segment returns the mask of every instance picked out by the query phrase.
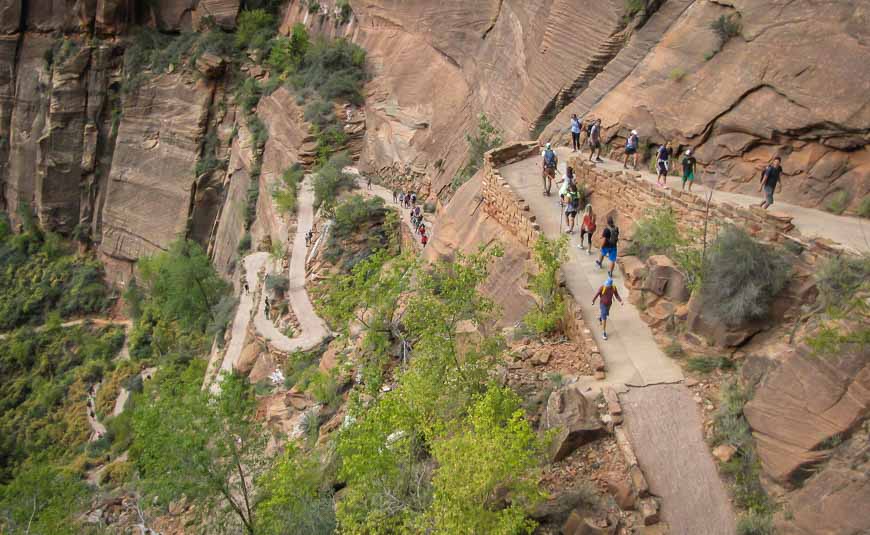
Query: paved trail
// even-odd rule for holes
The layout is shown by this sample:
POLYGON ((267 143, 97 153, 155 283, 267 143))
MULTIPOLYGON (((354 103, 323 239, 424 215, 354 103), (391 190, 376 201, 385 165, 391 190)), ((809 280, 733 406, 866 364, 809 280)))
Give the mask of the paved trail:
MULTIPOLYGON (((595 291, 605 280, 607 274, 593 263, 597 256, 589 256, 578 248, 579 238, 575 233, 570 240, 569 260, 563 267, 568 287, 580 305, 607 365, 607 382, 621 391, 624 404, 625 426, 650 485, 651 492, 663 499, 662 518, 669 523, 673 533, 700 535, 732 535, 735 530, 734 513, 727 493, 702 435, 701 418, 690 391, 679 383, 683 378, 680 367, 662 352, 656 343, 649 328, 640 318, 638 310, 627 301, 628 294, 618 269, 614 274, 617 287, 626 301, 625 306, 615 305, 609 324, 609 341, 601 339, 601 329, 594 320, 598 315, 597 305, 590 304, 595 291)), ((544 233, 551 238, 559 234, 561 214, 556 193, 549 197, 542 196, 539 158, 535 157, 501 168, 501 174, 518 194, 528 202, 544 233)), ((560 151, 563 162, 567 154, 560 151)))

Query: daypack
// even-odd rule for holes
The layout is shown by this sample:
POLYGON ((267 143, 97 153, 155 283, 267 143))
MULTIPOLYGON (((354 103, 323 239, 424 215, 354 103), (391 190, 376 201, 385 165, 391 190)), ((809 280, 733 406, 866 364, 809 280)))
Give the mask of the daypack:
POLYGON ((613 227, 609 229, 609 238, 606 244, 609 247, 616 247, 618 243, 619 237, 619 227, 613 227))
POLYGON ((637 142, 638 141, 637 136, 633 135, 630 135, 627 140, 626 144, 626 148, 630 148, 632 149, 636 148, 637 142))
POLYGON ((551 149, 547 149, 544 154, 544 162, 547 167, 556 167, 556 153, 551 149))

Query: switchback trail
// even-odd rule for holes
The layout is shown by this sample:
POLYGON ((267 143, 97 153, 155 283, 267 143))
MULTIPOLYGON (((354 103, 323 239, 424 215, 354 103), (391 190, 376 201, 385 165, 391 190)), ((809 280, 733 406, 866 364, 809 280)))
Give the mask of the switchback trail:
MULTIPOLYGON (((606 278, 606 273, 593 262, 598 258, 578 249, 579 236, 575 234, 570 240, 569 259, 563 266, 567 285, 579 304, 607 365, 607 383, 621 392, 626 429, 653 494, 662 498, 662 518, 670 524, 671 532, 698 535, 733 535, 736 526, 733 508, 702 434, 701 417, 689 389, 681 384, 683 375, 679 366, 658 347, 648 326, 641 320, 638 310, 626 300, 628 294, 618 269, 614 273, 614 280, 625 302, 623 306, 615 304, 609 323, 609 340, 603 341, 599 324, 592 319, 598 317, 597 307, 591 303, 593 295, 606 278)), ((552 237, 559 236, 562 213, 557 194, 542 196, 541 188, 540 157, 533 157, 501 168, 500 173, 518 195, 525 199, 545 235, 552 237)), ((570 153, 560 151, 560 159, 564 160, 570 153)), ((602 384, 587 385, 598 388, 602 384)))

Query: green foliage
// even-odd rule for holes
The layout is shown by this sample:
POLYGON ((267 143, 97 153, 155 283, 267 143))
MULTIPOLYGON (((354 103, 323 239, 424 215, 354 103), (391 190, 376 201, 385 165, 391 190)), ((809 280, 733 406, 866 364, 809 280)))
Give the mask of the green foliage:
POLYGON ((87 489, 83 482, 73 474, 56 468, 45 461, 27 464, 10 484, 0 486, 0 532, 12 534, 29 534, 73 535, 81 533, 78 519, 73 516, 87 496, 87 489))
POLYGON ((720 17, 711 23, 710 27, 716 34, 719 38, 720 42, 720 48, 732 38, 740 35, 742 27, 738 16, 731 16, 721 15, 720 17))
POLYGON ((293 27, 290 37, 276 37, 272 45, 267 64, 272 70, 274 75, 278 77, 285 77, 290 74, 296 72, 300 67, 307 51, 310 46, 310 40, 307 30, 304 25, 300 23, 296 23, 293 27))
POLYGON ((289 281, 288 277, 282 274, 268 274, 265 280, 265 284, 268 291, 281 293, 286 292, 289 287, 289 281))
POLYGON ((748 321, 754 321, 766 318, 773 300, 784 287, 791 272, 791 268, 785 253, 771 246, 757 242, 743 230, 736 227, 726 227, 712 245, 706 259, 704 277, 701 288, 703 302, 715 318, 730 326, 736 326, 748 321))
POLYGON ((479 170, 483 163, 483 159, 486 152, 501 145, 502 143, 502 131, 493 125, 485 114, 481 113, 478 117, 477 131, 474 135, 466 134, 466 139, 469 149, 467 162, 454 178, 451 185, 454 190, 455 190, 469 179, 479 170))
POLYGON ((862 199, 859 205, 857 212, 860 217, 866 218, 870 218, 870 195, 865 195, 862 199))
POLYGON ((257 483, 261 497, 256 509, 257 533, 265 535, 303 534, 310 535, 328 535, 334 533, 336 526, 335 514, 330 491, 321 487, 322 473, 320 465, 309 457, 305 456, 291 444, 283 455, 277 462, 257 483))
MULTIPOLYGON (((260 118, 255 115, 250 115, 247 120, 247 126, 252 136, 253 146, 258 150, 263 148, 268 138, 268 130, 260 118)), ((260 162, 258 159, 256 171, 252 170, 252 179, 254 176, 259 177, 259 168, 260 162)))
POLYGON ((646 8, 646 4, 645 0, 625 0, 625 11, 628 16, 633 16, 640 12, 646 8))
POLYGON ((350 5, 349 0, 336 0, 336 8, 339 9, 339 19, 340 23, 345 24, 349 22, 353 13, 352 8, 350 5))
POLYGON ((333 369, 333 371, 326 373, 318 372, 313 375, 308 385, 307 391, 313 397, 316 402, 326 406, 336 407, 340 400, 339 384, 333 369))
POLYGON ((245 227, 246 231, 249 231, 256 217, 258 200, 259 200, 259 175, 255 181, 252 176, 252 180, 248 188, 247 193, 245 209, 245 227))
POLYGON ((334 111, 334 105, 330 102, 318 98, 311 101, 305 106, 304 115, 305 120, 315 125, 321 129, 336 122, 336 117, 334 111))
POLYGON ((109 306, 110 301, 108 292, 103 280, 103 269, 99 262, 86 256, 72 255, 58 235, 43 232, 33 225, 25 225, 25 232, 12 236, 4 214, 0 218, 0 330, 6 330, 27 324, 42 323, 49 311, 55 310, 63 317, 101 312, 109 306))
MULTIPOLYGON (((199 43, 205 34, 186 32, 176 35, 165 34, 148 27, 136 27, 130 33, 131 37, 124 53, 123 80, 122 87, 123 91, 128 93, 137 89, 144 79, 148 70, 156 76, 170 70, 194 64, 198 56, 205 49, 204 45, 199 43)), ((210 47, 220 40, 212 36, 207 39, 210 47)))
POLYGON ((387 210, 385 206, 385 201, 379 197, 371 197, 367 198, 361 195, 353 195, 336 206, 334 213, 334 220, 333 231, 336 237, 346 237, 367 222, 383 218, 387 210))
POLYGON ((727 357, 723 356, 717 357, 692 357, 687 360, 686 367, 689 371, 707 374, 712 372, 717 369, 722 370, 726 370, 734 368, 734 362, 727 357))
POLYGON ((237 251, 240 255, 244 255, 251 250, 252 238, 250 232, 245 232, 245 233, 240 240, 237 247, 237 251))
POLYGON ((827 307, 838 306, 870 284, 870 254, 859 257, 853 257, 844 255, 830 259, 821 266, 816 276, 819 297, 823 305, 827 307))
POLYGON ((210 130, 203 140, 202 153, 195 166, 195 175, 198 177, 210 174, 214 171, 220 168, 226 169, 226 163, 218 159, 216 153, 219 143, 216 131, 210 130))
POLYGON ((227 294, 222 297, 213 308, 212 313, 212 318, 209 322, 206 328, 206 334, 210 337, 216 339, 222 346, 224 336, 227 328, 234 317, 235 310, 238 304, 238 299, 232 295, 227 294))
POLYGON ((535 526, 534 522, 526 518, 525 510, 541 497, 533 476, 542 450, 542 443, 524 416, 519 397, 508 388, 490 387, 485 394, 478 396, 469 408, 468 415, 456 429, 433 443, 433 455, 438 465, 433 481, 435 491, 432 505, 426 515, 426 521, 434 527, 433 533, 495 533, 502 534, 531 533, 535 526), (502 492, 511 497, 511 505, 505 508, 496 508, 502 492))
POLYGON ((86 443, 90 433, 86 418, 86 393, 91 384, 100 381, 105 373, 113 368, 113 359, 122 346, 124 337, 123 330, 114 327, 92 329, 82 324, 62 329, 56 316, 39 332, 26 328, 15 330, 0 341, 0 370, 4 379, 0 382, 0 483, 5 483, 13 476, 15 467, 36 455, 40 455, 44 462, 68 460, 86 443))
POLYGON ((565 313, 565 305, 563 297, 559 291, 559 270, 563 262, 567 260, 567 237, 563 236, 558 239, 550 240, 541 235, 535 245, 534 250, 534 256, 539 272, 531 278, 530 288, 537 297, 536 302, 537 308, 528 313, 523 322, 535 332, 542 335, 550 334, 558 330, 565 313))
POLYGON ((816 355, 838 355, 848 346, 857 346, 861 352, 870 344, 870 329, 866 320, 870 312, 867 297, 870 292, 870 256, 853 257, 845 255, 831 259, 821 266, 817 273, 818 301, 823 308, 823 315, 818 318, 819 323, 817 329, 805 340, 816 355))
POLYGON ((331 157, 318 171, 315 175, 313 181, 313 187, 315 195, 314 204, 315 209, 322 209, 329 214, 334 210, 338 195, 341 190, 347 188, 351 188, 355 186, 355 182, 352 176, 342 170, 351 162, 346 154, 340 153, 331 157))
POLYGON ((344 39, 327 40, 320 38, 309 43, 299 66, 288 78, 291 84, 298 90, 307 89, 315 91, 325 100, 342 99, 359 106, 364 100, 360 91, 366 78, 366 53, 362 48, 344 39))
POLYGON ((151 402, 138 408, 133 420, 136 439, 131 449, 131 458, 139 470, 143 490, 162 504, 184 497, 203 505, 203 517, 220 525, 243 526, 247 533, 253 534, 256 523, 254 513, 256 502, 252 484, 265 470, 268 460, 265 453, 268 434, 262 423, 256 419, 256 400, 252 388, 244 379, 230 374, 223 377, 218 394, 212 396, 201 388, 205 362, 196 360, 182 371, 172 369, 162 370, 149 386, 147 394, 151 402))
POLYGON ((825 206, 825 210, 834 214, 841 215, 846 209, 849 203, 850 197, 849 191, 842 190, 833 194, 825 206))
POLYGON ((252 10, 244 10, 239 14, 235 36, 235 44, 240 49, 256 50, 266 54, 270 41, 277 31, 277 22, 275 16, 263 9, 254 9, 252 10))
POLYGON ((651 212, 636 222, 630 244, 627 249, 628 254, 640 257, 643 261, 653 255, 664 255, 674 260, 686 276, 689 287, 693 290, 700 286, 702 277, 701 251, 694 245, 691 235, 687 236, 680 232, 675 214, 670 208, 661 208, 651 212))
POLYGON ((733 497, 736 505, 750 514, 771 515, 775 505, 768 496, 760 482, 761 468, 756 453, 750 428, 743 414, 743 407, 751 397, 751 393, 742 387, 735 381, 723 385, 720 392, 721 399, 719 408, 714 417, 714 431, 712 439, 714 445, 728 444, 736 448, 737 452, 728 463, 721 465, 721 470, 733 480, 733 497))
POLYGON ((281 182, 275 188, 272 193, 273 198, 280 212, 288 215, 296 213, 298 201, 298 188, 304 178, 304 170, 300 164, 295 164, 284 171, 281 177, 281 182))
POLYGON ((683 80, 687 74, 685 69, 681 67, 675 67, 670 71, 669 75, 669 79, 672 81, 678 82, 683 80))
POLYGON ((736 531, 737 535, 774 535, 775 532, 773 524, 773 519, 771 515, 757 512, 751 512, 740 516, 738 521, 736 531))

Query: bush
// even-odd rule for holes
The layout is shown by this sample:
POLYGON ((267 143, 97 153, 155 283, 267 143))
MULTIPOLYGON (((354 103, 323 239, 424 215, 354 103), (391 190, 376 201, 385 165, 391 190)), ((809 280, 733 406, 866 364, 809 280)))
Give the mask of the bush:
POLYGON ((382 220, 387 211, 384 200, 379 197, 374 197, 366 198, 360 195, 354 195, 338 205, 335 209, 333 230, 332 231, 336 237, 341 238, 346 237, 366 223, 378 220, 382 220))
POLYGON ((675 214, 670 208, 663 208, 654 211, 637 221, 627 252, 644 260, 653 255, 664 255, 674 260, 686 276, 690 289, 696 289, 700 283, 702 274, 701 253, 699 249, 693 245, 691 240, 683 236, 679 230, 675 214))
POLYGON ((251 49, 266 52, 270 41, 277 31, 277 23, 275 17, 263 9, 244 10, 239 14, 235 38, 235 44, 240 49, 251 49))
POLYGON ((752 512, 740 516, 738 522, 736 531, 737 535, 774 535, 773 521, 771 515, 762 513, 752 512))
POLYGON ((362 85, 366 78, 365 71, 366 53, 362 48, 344 39, 337 39, 331 42, 324 39, 319 39, 309 44, 297 70, 290 78, 292 85, 298 90, 306 88, 316 91, 324 100, 344 99, 354 104, 362 104, 364 100, 361 93, 362 85))
POLYGON ((247 192, 247 198, 245 216, 245 228, 249 230, 254 220, 255 220, 259 195, 259 182, 252 179, 247 192))
POLYGON ((336 122, 336 118, 333 104, 318 98, 310 102, 305 106, 304 115, 305 120, 315 125, 319 128, 323 128, 336 122))
POLYGON ((645 0, 625 0, 625 10, 626 14, 630 17, 635 15, 646 8, 646 4, 645 0))
POLYGON ((823 304, 827 307, 839 305, 844 299, 857 293, 859 289, 870 281, 870 254, 858 257, 843 256, 832 258, 823 264, 816 274, 819 297, 823 304))
POLYGON ((468 159, 466 164, 453 179, 451 186, 453 190, 455 190, 473 176, 480 168, 483 163, 483 159, 486 152, 501 145, 502 143, 502 131, 492 124, 484 113, 478 115, 477 131, 474 135, 466 134, 466 141, 468 145, 468 159))
POLYGON ((685 69, 681 67, 676 67, 670 71, 669 75, 669 79, 677 82, 681 81, 687 74, 685 69))
POLYGON ((289 281, 288 277, 282 274, 268 274, 265 279, 265 285, 267 290, 271 292, 283 293, 287 291, 289 287, 289 281))
POLYGON ((723 370, 732 369, 734 365, 733 361, 727 357, 723 356, 717 357, 693 357, 689 359, 686 364, 687 369, 693 372, 707 374, 717 369, 723 370))
POLYGON ((277 37, 273 42, 267 62, 276 77, 284 76, 298 70, 310 45, 310 41, 307 30, 304 25, 300 23, 296 23, 293 27, 290 37, 277 37))
POLYGON ((849 192, 842 190, 832 195, 825 207, 826 210, 832 213, 839 215, 843 213, 847 208, 850 198, 849 192))
POLYGON ((225 163, 217 159, 216 153, 219 143, 216 131, 210 130, 203 140, 202 153, 195 166, 195 174, 197 178, 210 173, 219 168, 225 168, 225 163))
POLYGON ((349 22, 353 12, 349 2, 349 0, 336 0, 336 6, 339 10, 339 19, 342 24, 349 22))
POLYGON ((339 153, 332 156, 320 169, 314 176, 313 187, 315 195, 314 204, 315 209, 319 209, 322 207, 328 212, 332 211, 335 205, 339 191, 344 188, 350 188, 355 185, 355 181, 352 176, 343 172, 344 168, 351 162, 345 153, 339 153))
POLYGON ((262 89, 256 79, 252 78, 247 78, 235 88, 234 95, 236 101, 243 113, 246 116, 254 111, 262 95, 262 89))
POLYGON ((732 38, 740 35, 741 29, 741 25, 738 17, 734 16, 727 16, 723 15, 711 23, 710 27, 716 34, 719 38, 720 42, 720 48, 732 38))
POLYGON ((339 385, 333 373, 326 373, 318 372, 312 378, 308 385, 307 390, 317 402, 323 405, 333 407, 340 401, 339 385))
POLYGON ((536 302, 537 308, 528 313, 524 319, 524 323, 537 334, 546 335, 557 331, 565 314, 565 305, 563 297, 559 290, 559 270, 562 264, 567 258, 567 240, 564 236, 555 240, 549 240, 541 235, 536 243, 534 249, 534 255, 538 270, 537 274, 532 277, 530 288, 537 298, 536 302))
POLYGON ((281 184, 276 187, 272 195, 280 212, 290 215, 296 212, 298 191, 299 185, 304 179, 304 170, 300 164, 295 164, 283 172, 281 179, 281 184))
POLYGON ((251 249, 252 239, 250 232, 245 232, 245 233, 240 240, 237 247, 237 251, 240 255, 244 255, 251 249))
POLYGON ((704 304, 715 318, 730 326, 737 326, 749 321, 760 320, 765 318, 774 299, 785 286, 791 271, 789 263, 784 252, 773 247, 757 242, 743 230, 736 227, 727 227, 717 238, 710 248, 705 264, 701 293, 704 304))
POLYGON ((860 217, 866 218, 870 218, 870 195, 865 195, 862 199, 859 205, 857 212, 860 217))

